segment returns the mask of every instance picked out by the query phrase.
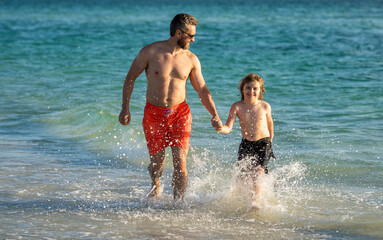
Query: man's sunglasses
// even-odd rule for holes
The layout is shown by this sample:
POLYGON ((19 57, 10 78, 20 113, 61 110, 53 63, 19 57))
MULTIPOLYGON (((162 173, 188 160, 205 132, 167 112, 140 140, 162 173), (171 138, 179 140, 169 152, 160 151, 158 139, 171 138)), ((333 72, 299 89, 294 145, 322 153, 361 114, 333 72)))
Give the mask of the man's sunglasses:
POLYGON ((188 33, 181 29, 179 29, 180 31, 188 35, 190 39, 191 38, 194 38, 195 36, 196 35, 192 35, 188 33))

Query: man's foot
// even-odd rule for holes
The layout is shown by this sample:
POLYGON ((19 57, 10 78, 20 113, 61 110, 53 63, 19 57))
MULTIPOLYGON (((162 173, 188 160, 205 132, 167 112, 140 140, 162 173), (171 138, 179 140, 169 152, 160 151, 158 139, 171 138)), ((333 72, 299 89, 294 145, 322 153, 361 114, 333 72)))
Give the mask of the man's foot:
POLYGON ((148 194, 147 195, 148 199, 159 200, 160 197, 162 192, 161 190, 162 190, 160 185, 160 181, 158 180, 153 183, 152 184, 152 188, 148 194))

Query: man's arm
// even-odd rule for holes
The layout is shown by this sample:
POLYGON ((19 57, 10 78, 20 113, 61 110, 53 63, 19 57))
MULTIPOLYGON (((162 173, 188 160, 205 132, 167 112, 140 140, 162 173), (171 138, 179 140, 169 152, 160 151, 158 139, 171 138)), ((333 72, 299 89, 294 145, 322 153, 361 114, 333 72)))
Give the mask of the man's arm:
POLYGON ((134 60, 130 68, 128 73, 125 78, 123 86, 122 101, 122 108, 119 116, 119 120, 122 125, 126 125, 130 123, 131 119, 131 117, 129 107, 130 101, 134 86, 135 81, 138 77, 144 70, 146 68, 148 63, 147 59, 148 51, 147 47, 146 47, 142 49, 141 50, 134 60))
POLYGON ((202 103, 212 116, 211 122, 213 127, 214 127, 217 131, 219 127, 222 127, 222 123, 220 119, 216 110, 215 106, 211 93, 206 84, 202 74, 200 61, 199 60, 194 54, 192 59, 193 65, 193 67, 190 74, 190 80, 193 87, 195 89, 199 96, 202 103))

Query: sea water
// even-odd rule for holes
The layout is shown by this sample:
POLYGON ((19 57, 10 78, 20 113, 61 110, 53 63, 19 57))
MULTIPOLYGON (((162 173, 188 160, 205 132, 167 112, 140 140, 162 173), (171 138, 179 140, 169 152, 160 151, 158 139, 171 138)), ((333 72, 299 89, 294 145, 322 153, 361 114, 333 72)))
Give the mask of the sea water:
POLYGON ((0 238, 5 239, 335 239, 383 239, 383 166, 382 161, 383 143, 383 45, 383 2, 378 0, 356 1, 287 0, 263 1, 167 1, 18 1, 2 0, 0 4, 0 101, 0 238), (210 124, 210 116, 189 82, 187 100, 193 115, 191 143, 188 159, 189 182, 184 205, 173 204, 171 187, 172 167, 171 154, 168 150, 163 179, 163 197, 158 202, 148 203, 145 197, 150 187, 150 178, 147 172, 148 154, 141 124, 145 102, 146 82, 144 73, 136 81, 131 103, 132 122, 128 127, 118 123, 123 80, 134 58, 142 47, 155 41, 168 39, 170 20, 179 12, 188 12, 199 20, 195 41, 189 49, 199 57, 204 77, 211 92, 221 119, 225 121, 232 103, 239 100, 238 81, 252 71, 264 77, 267 92, 263 96, 272 108, 275 135, 273 146, 277 159, 269 162, 270 173, 263 183, 262 211, 251 211, 249 203, 249 193, 236 183, 234 166, 241 137, 238 121, 230 135, 217 134, 210 124))

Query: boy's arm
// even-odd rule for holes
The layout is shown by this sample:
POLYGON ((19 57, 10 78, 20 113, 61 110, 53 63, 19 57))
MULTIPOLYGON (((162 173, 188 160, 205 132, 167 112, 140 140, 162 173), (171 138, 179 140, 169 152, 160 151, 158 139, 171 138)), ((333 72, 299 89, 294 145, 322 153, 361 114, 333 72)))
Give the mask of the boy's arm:
POLYGON ((235 103, 231 107, 228 118, 225 125, 217 131, 220 133, 228 134, 232 130, 237 114, 238 109, 235 103))
POLYGON ((270 141, 272 142, 274 135, 273 125, 273 121, 271 112, 271 108, 269 104, 268 104, 267 108, 266 117, 268 129, 270 136, 270 141))

